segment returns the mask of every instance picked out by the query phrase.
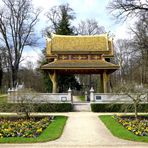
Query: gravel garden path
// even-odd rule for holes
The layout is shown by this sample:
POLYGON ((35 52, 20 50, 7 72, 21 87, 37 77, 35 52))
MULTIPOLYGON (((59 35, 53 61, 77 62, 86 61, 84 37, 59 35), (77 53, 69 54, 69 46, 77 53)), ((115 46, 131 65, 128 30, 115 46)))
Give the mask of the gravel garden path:
POLYGON ((73 112, 69 113, 58 113, 58 115, 64 115, 69 116, 68 120, 61 138, 58 139, 54 141, 44 143, 28 144, 0 144, 0 148, 45 148, 72 148, 85 148, 89 147, 96 148, 142 148, 148 148, 148 143, 143 143, 135 142, 124 140, 119 139, 113 136, 100 120, 98 118, 98 113, 86 112, 73 112))

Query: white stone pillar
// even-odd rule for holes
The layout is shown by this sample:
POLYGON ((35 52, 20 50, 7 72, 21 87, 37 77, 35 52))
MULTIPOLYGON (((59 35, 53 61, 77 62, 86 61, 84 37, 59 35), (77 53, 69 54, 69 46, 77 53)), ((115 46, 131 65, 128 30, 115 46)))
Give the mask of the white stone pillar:
POLYGON ((13 100, 13 104, 14 103, 18 102, 15 100, 17 100, 15 90, 13 87, 11 90, 11 99, 13 100))
POLYGON ((15 103, 16 97, 15 93, 15 89, 14 88, 10 89, 9 87, 8 92, 8 102, 13 103, 15 103))
POLYGON ((90 92, 90 100, 92 103, 95 99, 94 98, 94 91, 93 87, 91 87, 90 92))
POLYGON ((87 91, 85 91, 85 101, 87 101, 88 95, 87 91))
POLYGON ((18 96, 18 89, 16 88, 14 89, 15 95, 15 99, 16 103, 20 103, 19 102, 20 97, 19 99, 20 96, 18 96))
POLYGON ((73 104, 72 92, 72 91, 69 87, 68 91, 68 95, 69 101, 70 99, 73 104))
POLYGON ((11 89, 9 87, 8 92, 8 96, 7 101, 9 104, 12 100, 11 99, 11 89))

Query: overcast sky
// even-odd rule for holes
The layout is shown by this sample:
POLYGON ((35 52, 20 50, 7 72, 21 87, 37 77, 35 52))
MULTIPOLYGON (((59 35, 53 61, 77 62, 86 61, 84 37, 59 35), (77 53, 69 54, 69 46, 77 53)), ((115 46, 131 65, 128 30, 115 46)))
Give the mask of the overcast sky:
MULTIPOLYGON (((74 11, 76 15, 76 18, 73 23, 75 26, 80 20, 91 19, 96 19, 100 25, 104 26, 106 31, 108 32, 110 31, 115 36, 115 40, 121 38, 130 38, 130 34, 128 33, 128 29, 131 24, 126 22, 126 23, 119 24, 115 23, 115 21, 109 13, 106 8, 107 5, 110 0, 33 0, 33 5, 36 7, 41 7, 43 11, 42 12, 40 16, 40 20, 36 27, 36 32, 39 34, 37 35, 41 34, 41 32, 48 24, 45 14, 51 7, 65 3, 69 3, 71 8, 73 8, 74 11)), ((40 35, 40 38, 38 47, 28 48, 24 51, 23 56, 25 58, 24 62, 29 61, 31 60, 35 65, 42 48, 43 49, 45 46, 45 37, 43 37, 40 35)))

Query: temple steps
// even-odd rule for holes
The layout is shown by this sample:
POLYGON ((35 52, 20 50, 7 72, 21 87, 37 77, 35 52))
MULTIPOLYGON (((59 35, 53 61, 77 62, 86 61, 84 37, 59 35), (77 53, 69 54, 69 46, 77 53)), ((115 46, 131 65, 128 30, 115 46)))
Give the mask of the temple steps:
POLYGON ((77 112, 86 112, 91 111, 90 103, 80 103, 76 102, 78 103, 73 103, 73 110, 77 112))

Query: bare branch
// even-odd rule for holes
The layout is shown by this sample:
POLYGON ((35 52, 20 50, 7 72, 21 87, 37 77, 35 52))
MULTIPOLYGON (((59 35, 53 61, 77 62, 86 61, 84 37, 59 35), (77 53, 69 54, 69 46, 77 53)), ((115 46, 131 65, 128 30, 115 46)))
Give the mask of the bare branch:
POLYGON ((98 34, 105 33, 105 28, 104 27, 99 25, 97 21, 94 19, 88 19, 84 21, 82 21, 79 23, 77 28, 76 29, 76 33, 80 35, 93 35, 98 34))
POLYGON ((113 15, 114 16, 119 20, 125 20, 129 17, 133 17, 138 16, 142 14, 148 13, 148 1, 146 0, 145 3, 140 0, 136 1, 138 0, 113 0, 108 4, 107 8, 113 15))

